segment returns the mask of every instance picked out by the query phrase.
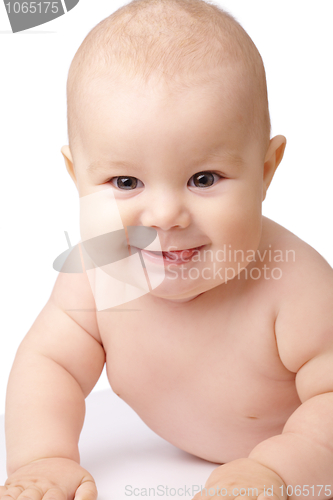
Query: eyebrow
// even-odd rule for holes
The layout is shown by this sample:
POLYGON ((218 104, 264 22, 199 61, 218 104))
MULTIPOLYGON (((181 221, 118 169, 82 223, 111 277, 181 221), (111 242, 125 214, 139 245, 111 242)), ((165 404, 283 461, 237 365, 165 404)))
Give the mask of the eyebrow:
MULTIPOLYGON (((201 158, 191 164, 191 167, 194 167, 201 163, 203 163, 214 160, 216 161, 220 160, 221 161, 223 160, 231 163, 237 167, 243 168, 244 164, 244 160, 238 155, 232 152, 228 151, 224 151, 223 153, 211 153, 203 158, 201 158)), ((109 171, 110 167, 115 167, 136 169, 137 165, 131 163, 126 161, 101 160, 97 160, 90 163, 86 169, 88 173, 93 173, 97 171, 105 172, 109 171)))
POLYGON ((125 161, 111 161, 113 160, 106 161, 102 161, 98 160, 93 162, 89 164, 86 170, 90 173, 94 172, 98 170, 103 171, 107 171, 111 167, 118 166, 116 167, 129 168, 135 168, 135 165, 125 161))

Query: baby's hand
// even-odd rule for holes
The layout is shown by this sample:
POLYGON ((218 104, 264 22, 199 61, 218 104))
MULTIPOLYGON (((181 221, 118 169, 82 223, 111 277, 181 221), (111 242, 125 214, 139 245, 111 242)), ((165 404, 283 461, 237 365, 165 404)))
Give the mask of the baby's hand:
POLYGON ((286 491, 286 486, 280 477, 272 470, 260 464, 252 459, 245 458, 243 459, 238 459, 220 466, 213 471, 202 490, 194 496, 193 500, 201 500, 205 499, 214 500, 223 500, 223 496, 227 500, 257 500, 287 500, 286 491))
POLYGON ((97 500, 97 490, 93 477, 75 461, 63 458, 46 458, 38 460, 21 467, 8 477, 4 486, 0 486, 0 500, 15 500, 19 497, 25 500, 74 500, 97 500))

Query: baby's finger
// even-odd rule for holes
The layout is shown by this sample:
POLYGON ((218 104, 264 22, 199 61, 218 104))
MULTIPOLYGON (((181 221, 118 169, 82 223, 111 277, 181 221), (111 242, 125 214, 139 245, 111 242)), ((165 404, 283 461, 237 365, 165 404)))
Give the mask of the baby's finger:
MULTIPOLYGON (((12 497, 18 500, 41 500, 43 497, 43 491, 38 487, 33 486, 24 488, 20 486, 21 487, 16 487, 16 489, 20 488, 20 494, 17 496, 12 497)), ((10 490, 14 489, 15 488, 10 488, 10 490)), ((7 500, 6 497, 4 498, 7 500)))
POLYGON ((88 480, 81 484, 76 491, 75 495, 74 500, 97 500, 98 493, 97 490, 95 482, 93 481, 88 480))
POLYGON ((278 495, 274 494, 272 496, 270 495, 264 494, 266 493, 262 493, 258 496, 257 500, 281 500, 281 499, 278 495))
POLYGON ((8 489, 4 486, 0 486, 0 499, 1 499, 3 495, 4 495, 7 490, 8 489))
POLYGON ((257 497, 245 496, 240 495, 236 497, 234 497, 234 500, 253 500, 257 497))
POLYGON ((67 500, 67 497, 65 493, 59 488, 51 488, 49 489, 48 489, 44 496, 43 495, 42 500, 67 500))
POLYGON ((23 488, 24 487, 6 486, 2 487, 1 486, 0 495, 0 499, 3 500, 16 500, 22 492, 23 488))

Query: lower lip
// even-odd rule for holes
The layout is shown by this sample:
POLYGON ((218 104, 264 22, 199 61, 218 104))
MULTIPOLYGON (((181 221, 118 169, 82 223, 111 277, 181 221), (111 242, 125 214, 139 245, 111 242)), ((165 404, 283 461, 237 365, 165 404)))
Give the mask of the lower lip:
POLYGON ((192 254, 186 256, 185 250, 183 253, 184 258, 181 257, 182 253, 180 251, 178 255, 174 253, 171 258, 166 257, 164 254, 162 259, 161 253, 146 251, 148 250, 141 250, 144 257, 150 261, 157 264, 170 265, 179 265, 188 263, 191 261, 192 257, 197 255, 203 249, 204 245, 203 246, 197 247, 193 250, 192 254))

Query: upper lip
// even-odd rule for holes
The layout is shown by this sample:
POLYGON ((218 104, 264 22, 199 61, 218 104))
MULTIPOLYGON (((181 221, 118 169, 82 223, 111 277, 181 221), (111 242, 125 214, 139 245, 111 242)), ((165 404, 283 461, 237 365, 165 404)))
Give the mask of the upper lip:
MULTIPOLYGON (((174 249, 175 245, 170 245, 168 249, 164 249, 150 250, 148 251, 156 252, 160 251, 165 252, 174 252, 172 251, 178 252, 182 251, 191 250, 199 248, 204 245, 200 245, 195 247, 186 248, 182 248, 178 249, 179 248, 175 248, 174 249)), ((143 250, 145 250, 144 248, 143 250)))

